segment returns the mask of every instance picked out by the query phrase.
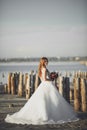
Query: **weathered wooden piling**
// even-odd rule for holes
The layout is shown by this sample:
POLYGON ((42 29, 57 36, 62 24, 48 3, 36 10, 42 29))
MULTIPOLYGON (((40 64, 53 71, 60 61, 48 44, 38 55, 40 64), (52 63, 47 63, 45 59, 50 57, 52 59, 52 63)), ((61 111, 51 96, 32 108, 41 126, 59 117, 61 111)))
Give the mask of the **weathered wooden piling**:
MULTIPOLYGON (((63 76, 59 75, 55 82, 59 92, 67 101, 72 100, 72 103, 74 100, 74 107, 75 111, 77 111, 81 110, 82 112, 86 112, 87 110, 87 72, 80 72, 80 71, 75 73, 74 77, 72 77, 72 80, 71 80, 69 76, 68 77, 66 73, 66 76, 62 77, 63 76), (71 82, 69 81, 71 81, 73 80, 72 84, 70 84, 71 82)), ((5 94, 6 92, 10 94, 17 94, 21 97, 22 97, 24 93, 24 97, 25 95, 26 99, 29 99, 32 95, 34 92, 38 87, 41 81, 40 80, 37 73, 34 73, 34 71, 32 71, 28 74, 29 73, 26 73, 24 78, 25 78, 23 82, 23 75, 21 72, 20 75, 18 73, 14 74, 10 73, 8 75, 8 82, 6 86, 4 86, 4 90, 5 94)))
POLYGON ((23 95, 23 74, 21 72, 19 76, 19 80, 18 91, 18 96, 22 97, 23 95))
POLYGON ((84 72, 84 78, 87 79, 87 72, 84 72))
POLYGON ((4 86, 4 93, 7 93, 8 91, 8 85, 6 83, 4 86))
POLYGON ((24 92, 26 96, 26 87, 27 83, 28 73, 25 73, 24 78, 24 92))
POLYGON ((74 89, 72 88, 70 88, 70 101, 74 100, 74 89))
POLYGON ((31 96, 30 94, 31 97, 33 93, 34 93, 35 87, 35 75, 33 70, 31 70, 30 75, 30 88, 31 94, 30 92, 31 96))
POLYGON ((9 73, 8 76, 8 94, 12 93, 11 92, 11 75, 13 74, 9 73))
POLYGON ((26 76, 26 99, 29 99, 30 97, 30 75, 28 73, 26 76))
POLYGON ((15 90, 15 94, 19 93, 18 92, 19 79, 19 73, 15 72, 14 75, 14 82, 15 90))
POLYGON ((64 88, 63 93, 63 94, 66 100, 70 103, 70 82, 69 73, 66 73, 66 75, 64 79, 64 85, 63 90, 64 88))
POLYGON ((74 82, 73 80, 74 86, 74 107, 75 111, 79 111, 80 109, 80 100, 79 95, 80 97, 79 93, 79 89, 78 78, 74 78, 74 82))
POLYGON ((84 113, 85 112, 87 111, 87 98, 86 95, 87 97, 86 93, 86 89, 87 89, 85 85, 84 79, 82 77, 81 79, 81 109, 84 113))
POLYGON ((14 74, 12 74, 11 79, 11 94, 14 95, 15 94, 15 90, 14 79, 14 74))
POLYGON ((59 76, 58 79, 58 88, 59 92, 63 97, 63 87, 62 83, 63 79, 62 76, 59 76))

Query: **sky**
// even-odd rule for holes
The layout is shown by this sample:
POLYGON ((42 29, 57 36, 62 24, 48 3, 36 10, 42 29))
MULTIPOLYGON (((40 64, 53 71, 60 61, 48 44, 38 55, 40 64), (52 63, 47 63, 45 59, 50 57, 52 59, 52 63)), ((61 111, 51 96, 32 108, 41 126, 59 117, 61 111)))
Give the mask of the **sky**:
POLYGON ((44 56, 51 57, 61 57, 66 56, 64 57, 71 56, 87 56, 87 0, 0 0, 0 58, 4 58, 23 57, 40 57, 44 56))

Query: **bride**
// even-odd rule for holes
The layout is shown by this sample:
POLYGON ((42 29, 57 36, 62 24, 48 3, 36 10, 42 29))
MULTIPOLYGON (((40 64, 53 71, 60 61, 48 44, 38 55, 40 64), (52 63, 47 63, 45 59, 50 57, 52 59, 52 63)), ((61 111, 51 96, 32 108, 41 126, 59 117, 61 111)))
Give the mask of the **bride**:
POLYGON ((48 124, 59 124, 67 122, 76 121, 78 120, 77 116, 73 109, 73 108, 59 93, 57 89, 53 84, 52 80, 50 79, 48 75, 49 75, 46 67, 48 63, 48 59, 46 57, 42 57, 39 64, 38 74, 41 80, 41 82, 37 89, 31 97, 23 107, 17 112, 11 115, 8 114, 5 119, 5 121, 9 123, 24 124, 31 124, 35 125, 48 124))

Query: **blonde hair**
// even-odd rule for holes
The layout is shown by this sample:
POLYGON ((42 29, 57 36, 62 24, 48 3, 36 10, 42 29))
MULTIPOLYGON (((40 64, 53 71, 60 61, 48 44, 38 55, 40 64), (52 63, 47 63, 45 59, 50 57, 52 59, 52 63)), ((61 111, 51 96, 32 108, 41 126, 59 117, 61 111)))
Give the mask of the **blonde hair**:
POLYGON ((48 62, 48 59, 46 57, 42 57, 40 60, 40 62, 38 68, 38 76, 41 77, 42 72, 41 71, 42 67, 45 67, 45 62, 48 62))

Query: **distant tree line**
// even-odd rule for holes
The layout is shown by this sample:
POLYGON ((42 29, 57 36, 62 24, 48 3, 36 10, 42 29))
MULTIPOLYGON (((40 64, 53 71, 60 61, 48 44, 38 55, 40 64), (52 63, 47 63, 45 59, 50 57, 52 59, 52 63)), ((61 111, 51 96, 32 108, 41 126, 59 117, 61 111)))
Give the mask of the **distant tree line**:
MULTIPOLYGON (((2 58, 1 57, 0 62, 39 62, 39 61, 41 57, 30 57, 28 58, 2 58)), ((64 61, 87 61, 87 56, 83 57, 79 57, 78 56, 74 57, 57 57, 59 58, 55 57, 47 57, 49 61, 53 62, 64 61)))

